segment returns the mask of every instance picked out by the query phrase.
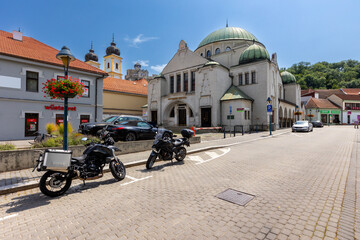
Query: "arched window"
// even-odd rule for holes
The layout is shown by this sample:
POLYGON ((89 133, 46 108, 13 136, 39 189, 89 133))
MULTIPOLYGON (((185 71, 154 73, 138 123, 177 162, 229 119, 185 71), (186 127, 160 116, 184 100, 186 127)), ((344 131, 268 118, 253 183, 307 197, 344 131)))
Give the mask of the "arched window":
POLYGON ((230 46, 226 47, 226 51, 230 51, 232 49, 229 47, 230 46))
POLYGON ((218 48, 215 50, 215 54, 219 54, 220 53, 220 49, 218 48))
POLYGON ((107 63, 107 68, 110 68, 110 63, 107 63))
POLYGON ((203 57, 203 53, 199 54, 203 57))
POLYGON ((116 63, 116 69, 120 68, 119 67, 118 63, 116 63))
POLYGON ((175 115, 174 106, 170 112, 170 117, 173 117, 171 118, 175 117, 175 115))
POLYGON ((206 54, 206 57, 209 58, 211 57, 211 51, 209 49, 206 54))

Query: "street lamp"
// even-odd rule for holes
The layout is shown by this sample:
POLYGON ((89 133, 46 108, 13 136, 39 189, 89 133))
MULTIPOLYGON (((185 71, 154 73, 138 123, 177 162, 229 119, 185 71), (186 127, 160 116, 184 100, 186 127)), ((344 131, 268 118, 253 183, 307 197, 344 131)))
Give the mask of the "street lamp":
MULTIPOLYGON (((75 59, 75 57, 71 54, 70 49, 65 46, 62 47, 62 48, 56 56, 56 58, 62 61, 64 66, 64 71, 65 79, 67 79, 68 75, 68 70, 70 62, 74 61, 75 59)), ((63 143, 63 150, 68 150, 68 97, 64 97, 64 124, 63 143)))
MULTIPOLYGON (((271 130, 271 116, 272 112, 269 112, 269 130, 270 135, 272 135, 271 130)), ((269 106, 271 106, 271 107, 269 107, 268 108, 268 112, 269 110, 269 108, 272 110, 271 101, 272 103, 272 101, 270 97, 267 98, 268 106, 269 106)))
POLYGON ((312 118, 311 112, 312 114, 312 109, 310 109, 310 116, 309 114, 310 118, 310 123, 311 121, 311 116, 312 118))

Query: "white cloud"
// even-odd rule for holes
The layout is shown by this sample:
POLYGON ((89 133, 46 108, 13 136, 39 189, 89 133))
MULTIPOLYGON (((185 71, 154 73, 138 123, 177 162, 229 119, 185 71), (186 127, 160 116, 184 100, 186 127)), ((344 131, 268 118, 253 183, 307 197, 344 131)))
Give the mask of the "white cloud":
POLYGON ((134 64, 139 63, 142 67, 146 67, 149 66, 149 60, 138 60, 133 62, 134 64))
POLYGON ((139 34, 139 35, 132 39, 133 38, 126 37, 124 40, 130 43, 130 46, 137 47, 138 47, 138 44, 152 40, 158 39, 158 37, 144 37, 144 35, 143 34, 139 34))
POLYGON ((163 65, 159 65, 151 66, 150 68, 156 72, 160 73, 164 68, 167 64, 161 64, 163 65))

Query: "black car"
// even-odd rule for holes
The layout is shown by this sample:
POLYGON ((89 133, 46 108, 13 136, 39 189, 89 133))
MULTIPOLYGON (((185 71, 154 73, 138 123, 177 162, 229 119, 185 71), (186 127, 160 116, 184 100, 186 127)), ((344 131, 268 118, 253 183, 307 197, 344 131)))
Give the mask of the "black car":
POLYGON ((314 121, 310 122, 313 124, 313 127, 323 127, 323 123, 321 121, 317 120, 318 121, 314 121))
POLYGON ((97 136, 101 129, 102 130, 105 126, 110 125, 117 125, 124 121, 135 120, 142 121, 144 120, 140 117, 128 115, 115 115, 107 118, 101 122, 84 123, 79 125, 79 133, 97 136))
MULTIPOLYGON (((145 121, 126 121, 122 122, 118 125, 110 125, 106 128, 111 134, 115 141, 123 140, 126 141, 134 141, 140 139, 154 139, 156 134, 158 130, 158 128, 154 127, 147 122, 145 121)), ((164 132, 164 137, 172 137, 173 133, 169 130, 166 130, 165 134, 164 132)))

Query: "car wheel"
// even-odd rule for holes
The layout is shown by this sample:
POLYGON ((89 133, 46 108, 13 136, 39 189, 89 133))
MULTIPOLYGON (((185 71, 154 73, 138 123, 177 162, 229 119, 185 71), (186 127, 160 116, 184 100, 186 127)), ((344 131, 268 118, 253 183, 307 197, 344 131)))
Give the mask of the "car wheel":
POLYGON ((136 135, 132 132, 128 132, 130 133, 127 133, 125 137, 125 141, 135 141, 136 139, 136 135))

